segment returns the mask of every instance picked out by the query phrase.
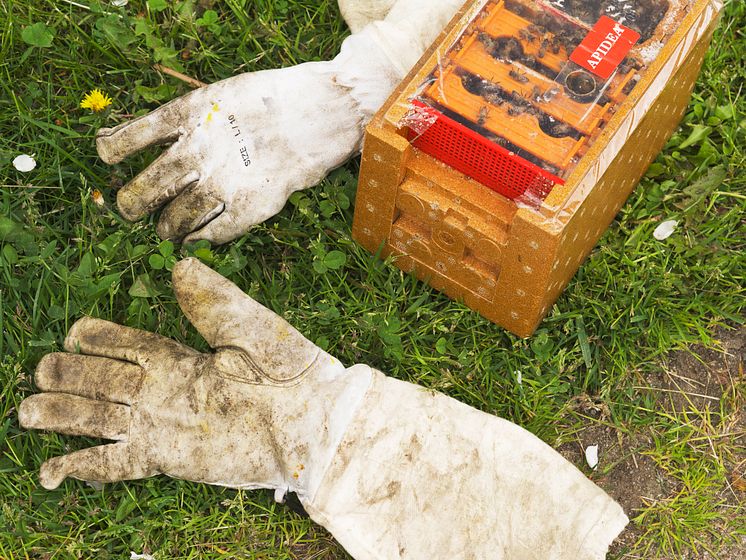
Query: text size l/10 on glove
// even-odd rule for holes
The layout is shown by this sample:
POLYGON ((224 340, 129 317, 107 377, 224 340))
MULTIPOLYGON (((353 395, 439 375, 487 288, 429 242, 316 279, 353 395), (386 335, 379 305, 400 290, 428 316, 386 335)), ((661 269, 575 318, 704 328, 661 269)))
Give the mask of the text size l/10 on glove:
POLYGON ((160 474, 237 488, 268 488, 296 492, 311 517, 329 530, 357 560, 422 559, 599 560, 628 521, 619 506, 566 460, 530 433, 509 422, 474 409, 445 396, 388 377, 362 364, 348 368, 301 336, 292 326, 242 293, 234 284, 192 258, 175 265, 173 283, 182 310, 216 352, 203 354, 158 335, 87 317, 74 324, 64 344, 69 353, 47 354, 36 370, 36 383, 44 392, 25 399, 18 410, 22 426, 108 439, 114 442, 54 458, 41 465, 40 480, 47 489, 57 487, 66 477, 105 482, 134 479, 160 474))
MULTIPOLYGON (((385 20, 370 24, 344 41, 340 54, 333 61, 308 63, 293 67, 244 74, 201 88, 173 101, 147 115, 112 128, 99 130, 96 141, 99 154, 106 163, 118 163, 129 155, 154 145, 172 143, 158 159, 121 189, 116 200, 123 217, 134 221, 166 204, 157 226, 160 237, 191 241, 203 238, 219 244, 235 238, 280 211, 290 194, 318 183, 332 169, 342 164, 359 150, 364 126, 460 5, 462 0, 401 0, 402 7, 394 6, 385 20)), ((356 21, 365 21, 364 2, 348 2, 347 10, 356 16, 356 21)), ((383 5, 374 10, 374 16, 390 6, 383 5)))

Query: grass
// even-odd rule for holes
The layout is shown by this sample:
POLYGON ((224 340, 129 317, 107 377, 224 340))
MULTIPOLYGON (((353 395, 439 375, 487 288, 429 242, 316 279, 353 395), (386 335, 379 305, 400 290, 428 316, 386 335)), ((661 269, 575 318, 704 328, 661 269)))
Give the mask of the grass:
MULTIPOLYGON (((349 238, 358 162, 351 162, 314 189, 296 195, 279 216, 225 247, 198 246, 187 251, 156 239, 153 222, 125 223, 113 209, 115 189, 155 157, 154 151, 109 168, 98 159, 93 144, 94 131, 189 91, 187 86, 152 69, 157 61, 208 83, 241 72, 333 57, 347 32, 333 0, 230 0, 212 5, 216 16, 189 17, 195 7, 213 2, 132 1, 123 9, 112 8, 107 1, 0 0, 0 330, 0 433, 0 558, 128 558, 129 551, 153 553, 156 558, 345 558, 344 553, 324 532, 261 492, 239 492, 162 478, 96 488, 71 480, 52 493, 41 489, 36 478, 42 460, 92 443, 81 439, 20 430, 14 411, 22 399, 35 391, 30 374, 43 354, 60 349, 67 328, 86 313, 159 332, 204 349, 204 343, 180 313, 171 292, 168 268, 176 254, 196 254, 346 363, 366 362, 399 378, 440 390, 473 406, 519 423, 555 446, 585 438, 591 428, 603 428, 620 441, 635 443, 626 455, 650 464, 669 492, 632 510, 632 538, 614 553, 615 558, 704 558, 745 538, 744 494, 732 488, 730 474, 744 465, 744 427, 738 416, 746 400, 743 376, 730 378, 714 410, 694 401, 677 409, 660 405, 665 394, 651 388, 651 376, 661 371, 671 351, 696 345, 717 349, 721 335, 743 324, 745 249, 744 243, 746 107, 743 91, 746 3, 730 0, 683 123, 533 338, 522 341, 362 250, 349 238), (98 86, 115 99, 111 111, 93 116, 77 108, 84 93, 98 86), (651 233, 661 219, 679 219, 679 230, 665 242, 654 241, 651 233), (40 165, 30 174, 19 174, 9 163, 19 153, 34 154, 40 165), (331 251, 344 253, 344 265, 322 266, 331 251), (94 202, 95 189, 103 193, 103 207, 94 202)), ((602 484, 614 465, 593 476, 602 484)))

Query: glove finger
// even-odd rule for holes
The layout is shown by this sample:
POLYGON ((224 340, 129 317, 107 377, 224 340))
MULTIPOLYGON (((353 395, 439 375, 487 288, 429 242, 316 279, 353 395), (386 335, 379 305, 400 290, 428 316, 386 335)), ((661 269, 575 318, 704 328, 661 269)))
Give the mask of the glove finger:
POLYGON ((132 120, 112 128, 103 128, 98 131, 96 137, 97 150, 102 160, 108 164, 118 163, 128 156, 151 146, 176 141, 180 135, 180 127, 185 104, 183 99, 177 99, 144 116, 132 120))
POLYGON ((50 459, 41 465, 39 478, 43 487, 49 490, 55 489, 68 477, 86 481, 111 482, 144 478, 157 474, 157 470, 140 463, 133 455, 126 443, 117 443, 98 446, 85 449, 50 459))
POLYGON ((143 380, 144 373, 141 367, 131 363, 99 357, 65 353, 52 353, 44 356, 37 366, 35 373, 35 383, 42 391, 60 393, 66 393, 99 400, 127 404, 131 404, 135 397, 143 380))
POLYGON ((176 145, 167 150, 149 166, 122 188, 117 195, 117 205, 120 212, 126 219, 133 221, 137 220, 148 214, 175 197, 187 187, 199 180, 199 173, 195 171, 196 161, 176 145))
POLYGON ((77 435, 120 441, 128 438, 131 413, 129 406, 94 400, 62 393, 40 393, 26 398, 19 406, 19 420, 22 427, 29 429, 39 429, 71 435, 77 435))
POLYGON ((284 195, 268 197, 251 191, 245 191, 230 202, 222 213, 199 229, 190 234, 185 238, 184 242, 194 242, 205 239, 215 244, 226 243, 244 234, 254 225, 262 222, 276 215, 283 207, 290 193, 284 195))
POLYGON ((72 326, 64 343, 64 347, 68 351, 126 361, 141 365, 162 358, 164 354, 180 355, 191 354, 197 354, 197 352, 170 339, 151 332, 141 330, 123 326, 109 321, 87 317, 83 317, 72 326))
POLYGON ((178 262, 173 269, 173 286, 178 302, 187 317, 213 348, 230 347, 243 349, 250 355, 251 368, 267 378, 282 382, 290 381, 300 376, 320 359, 334 360, 303 336, 287 322, 246 295, 235 285, 197 260, 190 258, 178 262))
POLYGON ((237 218, 231 213, 230 209, 224 209, 224 211, 216 217, 202 226, 201 228, 187 235, 184 239, 184 243, 193 243, 200 240, 207 240, 216 245, 223 244, 233 240, 247 232, 252 225, 260 221, 250 221, 245 218, 241 219, 237 218))
POLYGON ((254 225, 265 221, 280 212, 292 191, 278 187, 275 191, 275 196, 266 196, 255 190, 245 189, 238 193, 226 206, 223 212, 215 218, 208 222, 204 226, 185 237, 184 242, 190 243, 205 239, 214 244, 221 244, 229 242, 246 233, 254 225))
POLYGON ((179 240, 188 234, 201 227, 217 217, 225 208, 225 203, 219 199, 214 188, 205 184, 195 184, 176 197, 162 212, 156 229, 159 236, 163 239, 170 239, 179 240))

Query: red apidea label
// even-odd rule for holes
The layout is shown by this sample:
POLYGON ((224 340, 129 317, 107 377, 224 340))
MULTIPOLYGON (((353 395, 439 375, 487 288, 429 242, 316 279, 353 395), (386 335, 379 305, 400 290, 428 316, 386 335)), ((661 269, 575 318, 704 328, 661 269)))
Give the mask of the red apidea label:
POLYGON ((640 39, 640 34, 630 28, 623 25, 606 16, 602 16, 585 38, 570 56, 570 60, 605 80, 609 78, 635 44, 640 39))

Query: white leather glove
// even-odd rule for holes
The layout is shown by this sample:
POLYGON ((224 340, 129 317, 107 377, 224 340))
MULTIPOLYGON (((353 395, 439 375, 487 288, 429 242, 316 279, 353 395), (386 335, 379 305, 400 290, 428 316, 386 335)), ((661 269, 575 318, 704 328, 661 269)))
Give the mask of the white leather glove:
POLYGON ((396 2, 396 0, 338 0, 339 9, 350 30, 354 33, 360 30, 370 23, 384 19, 389 12, 391 8, 396 2))
MULTIPOLYGON (((134 221, 168 203, 157 224, 160 237, 190 241, 205 239, 221 244, 242 235, 252 226, 278 213, 292 192, 317 184, 328 172, 359 151, 365 124, 458 8, 461 0, 401 0, 384 20, 372 24, 344 40, 341 52, 333 61, 301 64, 295 67, 245 74, 201 88, 169 103, 147 115, 115 127, 98 131, 96 142, 99 154, 106 163, 118 163, 129 155, 156 144, 172 143, 157 160, 120 190, 116 199, 121 214, 134 221)), ((361 22, 364 3, 350 3, 361 22)))
POLYGON ((476 410, 443 395, 387 377, 363 364, 348 368, 304 338, 285 321, 252 300, 226 279, 192 258, 174 266, 173 284, 180 307, 216 352, 204 355, 167 338, 88 317, 74 324, 64 344, 69 353, 50 354, 39 362, 35 383, 46 392, 26 398, 19 407, 20 423, 25 427, 110 439, 114 442, 51 459, 42 465, 39 479, 46 488, 54 488, 67 477, 104 482, 141 478, 161 473, 180 478, 239 488, 274 488, 279 494, 294 490, 312 518, 328 529, 357 560, 420 559, 599 560, 628 521, 619 506, 551 448, 517 425, 476 410))

